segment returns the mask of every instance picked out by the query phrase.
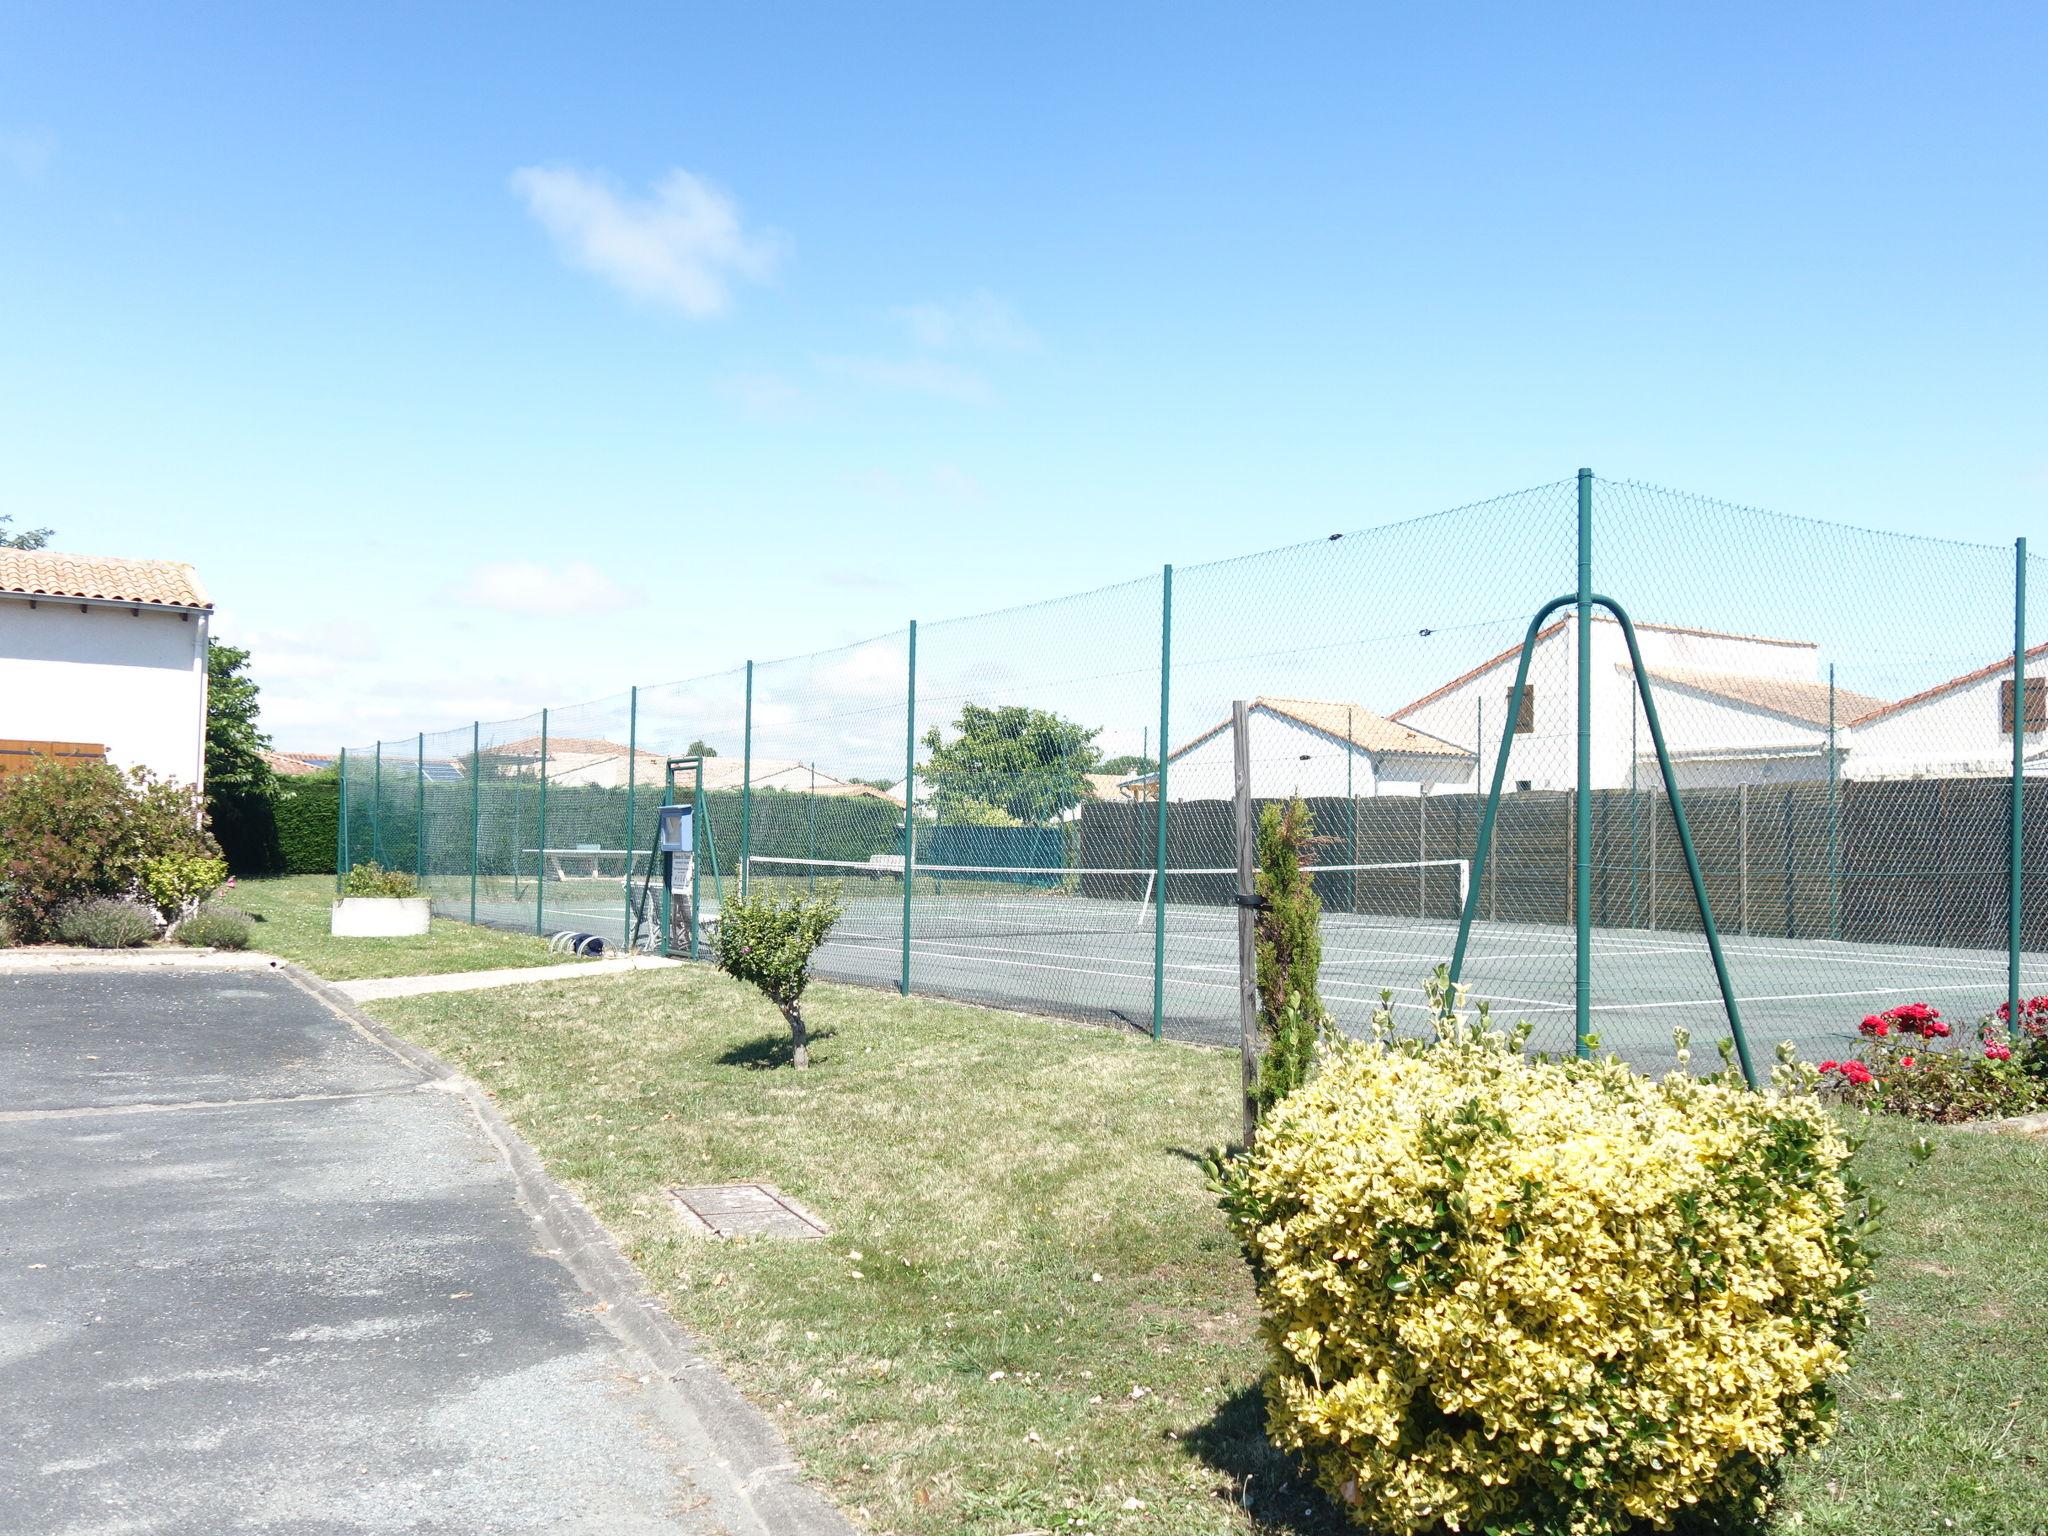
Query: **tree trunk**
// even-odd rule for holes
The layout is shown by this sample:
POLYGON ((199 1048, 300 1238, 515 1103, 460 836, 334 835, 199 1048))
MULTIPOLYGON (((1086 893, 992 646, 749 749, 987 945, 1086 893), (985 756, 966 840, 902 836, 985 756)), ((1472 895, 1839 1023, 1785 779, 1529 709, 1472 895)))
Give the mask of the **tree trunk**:
POLYGON ((793 1046, 793 1066, 800 1071, 808 1068, 807 1030, 798 1004, 784 1005, 782 1009, 791 1031, 793 1046))

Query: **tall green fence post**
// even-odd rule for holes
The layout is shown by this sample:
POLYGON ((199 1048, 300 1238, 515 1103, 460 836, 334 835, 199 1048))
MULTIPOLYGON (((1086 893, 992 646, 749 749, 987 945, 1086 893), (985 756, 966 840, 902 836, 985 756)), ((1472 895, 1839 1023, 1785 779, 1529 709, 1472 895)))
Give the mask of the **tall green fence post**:
POLYGON ((427 875, 425 779, 424 766, 424 732, 419 732, 416 739, 416 769, 417 773, 415 877, 425 891, 427 875))
POLYGON ((1841 937, 1841 875, 1839 819, 1839 771, 1838 767, 1835 664, 1830 662, 1828 672, 1828 779, 1829 901, 1830 937, 1838 942, 1841 937))
POLYGON ((635 814, 637 751, 637 684, 629 688, 629 738, 626 819, 624 845, 625 849, 622 946, 629 954, 633 952, 635 943, 631 889, 633 868, 637 849, 635 814))
POLYGON ((1155 1041, 1163 1037, 1166 897, 1167 893, 1168 765, 1170 753, 1170 694, 1173 567, 1169 563, 1163 567, 1160 680, 1160 748, 1155 778, 1154 957, 1152 1034, 1155 1041))
POLYGON ((373 747, 373 797, 371 830, 372 838, 372 859, 381 865, 386 862, 381 835, 382 828, 381 769, 381 739, 373 747))
POLYGON ((340 752, 339 762, 338 805, 336 854, 336 893, 340 895, 349 865, 349 838, 348 833, 349 797, 347 748, 343 747, 340 752))
POLYGON ((1591 920, 1592 658, 1592 505, 1593 471, 1583 467, 1578 470, 1577 589, 1577 793, 1574 799, 1575 1049, 1581 1059, 1589 1054, 1591 987, 1591 920))
POLYGON ((699 937, 702 929, 701 910, 701 871, 700 846, 715 855, 715 845, 712 841, 708 808, 704 791, 703 755, 696 755, 692 792, 692 843, 690 861, 689 955, 693 961, 699 958, 699 937))
POLYGON ((538 795, 536 867, 536 897, 535 930, 537 936, 544 933, 545 917, 546 842, 547 838, 546 806, 549 712, 545 707, 541 712, 540 752, 538 763, 538 795))
POLYGON ((2009 861, 2008 1023, 2016 1028, 2021 1015, 2022 849, 2024 802, 2024 739, 2026 724, 2025 668, 2026 648, 2026 539, 2021 536, 2015 546, 2013 694, 2009 861))
POLYGON ((751 833, 751 794, 752 786, 751 763, 754 662, 748 659, 745 668, 745 690, 743 740, 743 766, 741 838, 741 863, 739 873, 740 896, 744 902, 750 889, 751 833))
POLYGON ((908 626, 908 667, 906 713, 906 749, 904 786, 903 891, 901 954, 899 989, 903 995, 909 995, 911 983, 912 899, 915 872, 915 837, 914 833, 917 622, 913 618, 908 626))
POLYGON ((482 772, 480 741, 480 722, 473 722, 472 739, 472 751, 469 768, 472 797, 472 843, 470 867, 470 922, 475 925, 478 915, 478 887, 480 863, 480 791, 482 772))

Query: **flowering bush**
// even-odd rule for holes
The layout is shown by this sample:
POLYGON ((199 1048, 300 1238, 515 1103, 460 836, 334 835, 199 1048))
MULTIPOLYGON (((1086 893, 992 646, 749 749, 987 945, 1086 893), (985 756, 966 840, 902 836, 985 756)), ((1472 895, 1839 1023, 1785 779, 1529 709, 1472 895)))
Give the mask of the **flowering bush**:
POLYGON ((405 871, 385 868, 374 860, 355 863, 343 878, 342 893, 345 897, 358 898, 407 899, 418 898, 422 893, 419 883, 413 875, 405 871))
POLYGON ((0 782, 0 908, 19 942, 41 942, 56 936, 59 913, 100 896, 121 900, 143 894, 145 864, 164 857, 208 861, 220 852, 205 824, 198 792, 137 769, 122 770, 104 762, 51 760, 0 782))
MULTIPOLYGON (((2023 1071, 2034 1077, 2048 1078, 2048 995, 2021 1000, 2019 1019, 2011 1018, 2011 1003, 2001 1004, 1986 1025, 1994 1022, 2005 1029, 2004 1046, 2017 1056, 2023 1071)), ((2010 1055, 2001 1059, 2014 1059, 2010 1055)))
MULTIPOLYGON (((1980 1021, 1973 1047, 1954 1040, 1952 1028, 1931 1005, 1909 1003, 1864 1018, 1858 1028, 1865 1041, 1858 1058, 1820 1063, 1822 1078, 1845 1101, 1927 1122, 1946 1123, 2024 1113, 2048 1106, 2048 1070, 2030 1071, 2041 1038, 2048 1035, 2048 1006, 2036 1012, 2029 1001, 2023 1008, 2021 1029, 2009 1026, 2009 1005, 1980 1021), (2027 1033, 2027 1019, 2038 1016, 2043 1027, 2037 1035, 2027 1033)), ((2044 1069, 2048 1069, 2048 1051, 2041 1051, 2044 1069)))
POLYGON ((1390 1536, 1445 1531, 1594 1536, 1689 1518, 1732 1525, 1762 1512, 1781 1458, 1826 1436, 1851 1334, 1861 1319, 1868 1208, 1845 1171, 1852 1144, 1811 1091, 1812 1070, 1781 1066, 1768 1093, 1751 1092, 1734 1076, 1645 1078, 1615 1060, 1525 1060, 1525 1030, 1509 1035, 1447 1006, 1441 976, 1433 986, 1437 1042, 1395 1038, 1385 1005, 1369 1040, 1335 1043, 1318 1074, 1273 1109, 1253 1150, 1228 1171, 1223 1203, 1254 1270, 1272 1365, 1266 1388, 1270 1432, 1362 1526, 1390 1536))

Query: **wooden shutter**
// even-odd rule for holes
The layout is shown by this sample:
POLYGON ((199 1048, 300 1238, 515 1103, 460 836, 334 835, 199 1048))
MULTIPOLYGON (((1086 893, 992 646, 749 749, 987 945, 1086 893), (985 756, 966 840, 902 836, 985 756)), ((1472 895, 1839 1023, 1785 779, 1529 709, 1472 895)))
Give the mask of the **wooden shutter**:
MULTIPOLYGON (((2048 729, 2048 678, 2026 678, 2025 683, 2025 703, 2024 732, 2037 733, 2048 729)), ((2013 730, 2013 679, 2007 678, 2000 683, 2000 734, 2010 735, 2013 730)))
POLYGON ((70 761, 103 761, 106 749, 100 744, 0 739, 0 779, 26 773, 43 761, 51 759, 70 761))
POLYGON ((1514 690, 1510 689, 1506 696, 1507 712, 1514 721, 1513 731, 1518 734, 1533 732, 1535 728, 1534 684, 1524 686, 1518 703, 1514 696, 1514 690))

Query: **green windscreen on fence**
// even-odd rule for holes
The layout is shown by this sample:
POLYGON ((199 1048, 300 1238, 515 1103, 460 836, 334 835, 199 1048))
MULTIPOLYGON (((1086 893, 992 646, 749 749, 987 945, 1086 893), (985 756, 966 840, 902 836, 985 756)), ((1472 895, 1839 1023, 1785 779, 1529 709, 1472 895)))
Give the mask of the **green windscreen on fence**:
POLYGON ((824 976, 1219 1043, 1237 1038, 1231 703, 1250 704, 1251 793, 1261 805, 1300 795, 1313 815, 1327 1005, 1354 1029, 1386 995, 1399 1025, 1419 1021, 1423 978, 1448 959, 1461 910, 1473 915, 1463 981, 1507 1015, 1530 1020, 1538 1049, 1571 1048, 1579 970, 1573 915, 1582 898, 1591 923, 1588 1022, 1602 1042, 1649 1066, 1669 1061, 1674 1027, 1710 1047, 1728 1027, 1639 691, 1655 698, 1728 967, 1752 1042, 1837 1051, 1866 1012, 1917 999, 1969 1020, 2003 1000, 2017 949, 2022 985, 2048 991, 2048 795, 2026 805, 2014 926, 2013 790, 2048 763, 2048 588, 2033 568, 2025 676, 2015 688, 2016 567, 2013 551, 1814 522, 1625 481, 1590 484, 1591 585, 1633 615, 1642 655, 1641 677, 1612 618, 1564 607, 1536 634, 1524 692, 1511 689, 1530 616, 1577 585, 1578 482, 1563 479, 1482 503, 988 614, 887 629, 866 641, 494 722, 474 722, 349 749, 340 819, 343 857, 417 872, 444 917, 646 946, 660 937, 635 900, 655 880, 653 825, 671 759, 701 759, 697 908, 708 925, 736 895, 836 891, 847 913, 818 962, 824 976), (1486 791, 1504 751, 1503 794, 1485 867, 1474 858, 1486 791), (1581 876, 1573 836, 1582 796, 1591 848, 1581 876))

